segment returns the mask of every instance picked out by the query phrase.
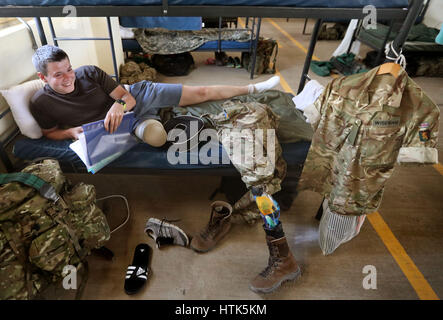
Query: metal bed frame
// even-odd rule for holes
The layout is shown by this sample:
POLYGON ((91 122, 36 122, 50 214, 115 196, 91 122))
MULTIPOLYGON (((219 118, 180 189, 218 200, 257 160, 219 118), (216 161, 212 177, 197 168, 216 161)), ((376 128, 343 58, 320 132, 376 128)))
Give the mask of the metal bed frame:
MULTIPOLYGON (((289 18, 312 18, 316 19, 304 65, 297 93, 301 92, 308 77, 308 72, 322 21, 333 18, 348 19, 362 19, 365 15, 362 8, 338 8, 259 6, 220 6, 194 5, 190 6, 174 5, 169 5, 167 0, 162 0, 162 5, 132 6, 76 6, 77 17, 105 17, 109 20, 111 16, 121 16, 123 12, 125 16, 172 16, 185 17, 190 16, 215 17, 230 17, 289 18)), ((408 8, 383 8, 377 9, 377 19, 386 20, 405 20, 397 36, 393 42, 393 47, 396 52, 400 51, 412 26, 423 7, 424 0, 410 0, 408 8)), ((0 17, 36 17, 37 25, 42 42, 46 41, 40 19, 42 17, 62 17, 66 15, 63 11, 64 6, 0 6, 0 17)), ((15 136, 6 138, 6 143, 0 143, 0 157, 7 170, 13 172, 14 168, 4 148, 8 144, 13 140, 15 136)), ((6 115, 6 111, 0 115, 0 119, 6 115)), ((108 40, 112 41, 112 35, 109 29, 110 36, 108 40)), ((114 47, 112 50, 114 55, 114 47)))

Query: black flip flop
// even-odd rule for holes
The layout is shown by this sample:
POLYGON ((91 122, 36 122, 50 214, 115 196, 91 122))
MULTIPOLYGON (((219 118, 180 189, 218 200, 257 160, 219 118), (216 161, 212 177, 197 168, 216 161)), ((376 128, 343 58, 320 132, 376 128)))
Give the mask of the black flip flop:
POLYGON ((128 266, 124 286, 125 292, 129 295, 137 293, 143 286, 146 282, 151 272, 149 266, 149 261, 152 254, 152 250, 150 246, 144 243, 138 244, 135 250, 132 265, 128 266))

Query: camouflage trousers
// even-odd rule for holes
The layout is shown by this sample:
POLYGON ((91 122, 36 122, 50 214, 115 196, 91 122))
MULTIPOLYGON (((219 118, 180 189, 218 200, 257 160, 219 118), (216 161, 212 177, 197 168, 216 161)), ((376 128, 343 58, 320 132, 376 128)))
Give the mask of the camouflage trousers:
MULTIPOLYGON (((223 112, 217 115, 210 115, 218 132, 219 139, 234 166, 240 173, 243 181, 248 189, 253 186, 261 186, 270 194, 280 191, 282 181, 286 174, 287 165, 282 156, 282 150, 277 138, 276 132, 279 122, 279 118, 268 105, 255 102, 238 102, 226 101, 223 105, 223 112)), ((234 213, 240 215, 250 224, 261 217, 255 203, 254 198, 249 190, 234 205, 234 213)))
POLYGON ((249 31, 245 29, 238 29, 224 30, 214 29, 173 31, 161 28, 155 28, 153 29, 139 29, 135 30, 134 34, 137 41, 140 45, 145 53, 154 54, 175 54, 187 52, 195 50, 206 42, 210 41, 227 40, 242 42, 246 42, 251 40, 251 36, 249 31))

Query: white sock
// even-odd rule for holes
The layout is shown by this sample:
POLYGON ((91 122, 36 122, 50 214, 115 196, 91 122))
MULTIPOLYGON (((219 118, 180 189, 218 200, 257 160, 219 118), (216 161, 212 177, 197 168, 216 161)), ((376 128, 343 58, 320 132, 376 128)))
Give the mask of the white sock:
POLYGON ((249 84, 248 87, 248 92, 249 94, 256 93, 260 93, 271 89, 278 85, 280 82, 280 77, 278 76, 274 76, 269 79, 265 81, 254 84, 249 84))

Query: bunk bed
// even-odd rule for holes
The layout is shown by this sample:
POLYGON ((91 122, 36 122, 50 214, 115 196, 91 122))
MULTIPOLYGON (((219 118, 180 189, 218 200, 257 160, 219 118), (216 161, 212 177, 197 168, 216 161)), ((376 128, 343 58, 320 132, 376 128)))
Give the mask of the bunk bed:
MULTIPOLYGON (((155 32, 156 28, 160 28, 174 34, 174 36, 181 32, 197 31, 200 34, 204 35, 205 31, 213 33, 214 28, 206 29, 202 27, 203 21, 202 17, 119 17, 122 40, 123 51, 125 54, 134 53, 147 53, 140 45, 133 32, 134 29, 146 29, 150 32, 155 32)), ((261 18, 252 18, 252 28, 249 28, 249 19, 246 19, 246 24, 244 29, 238 29, 235 22, 236 29, 223 27, 227 24, 223 17, 219 17, 217 23, 217 40, 205 41, 202 45, 190 51, 235 52, 247 52, 251 55, 255 66, 257 47, 261 22, 261 18), (228 31, 239 32, 243 32, 249 36, 242 41, 238 41, 233 37, 226 39, 222 39, 222 32, 230 32, 228 31)), ((162 54, 162 52, 158 52, 154 50, 149 50, 148 54, 162 54)), ((250 78, 253 79, 254 75, 253 69, 251 68, 250 78)), ((197 34, 191 33, 193 37, 197 34)))
MULTIPOLYGON (((283 0, 279 1, 265 0, 255 0, 251 1, 241 0, 140 0, 96 0, 92 1, 80 0, 71 1, 65 0, 48 0, 42 1, 30 0, 4 0, 0 6, 0 17, 35 17, 39 28, 39 34, 43 44, 47 42, 40 22, 40 17, 62 17, 66 15, 63 9, 65 5, 75 5, 77 17, 107 17, 109 23, 110 16, 155 16, 188 17, 194 16, 209 17, 231 17, 312 18, 316 20, 299 85, 298 92, 302 90, 306 81, 319 30, 322 20, 335 18, 346 19, 362 19, 365 15, 362 9, 365 5, 374 5, 377 9, 377 18, 387 20, 404 20, 403 25, 393 43, 395 51, 402 47, 409 30, 416 18, 423 4, 423 0, 359 0, 283 0)), ((221 166, 199 165, 191 167, 169 167, 165 156, 165 152, 148 146, 144 144, 140 144, 102 170, 103 173, 157 173, 165 171, 170 172, 216 174, 224 175, 231 174, 237 174, 232 165, 221 166)), ((288 163, 288 177, 292 172, 300 173, 309 148, 309 141, 283 144, 283 155, 288 163)), ((44 150, 44 142, 30 139, 23 139, 16 142, 15 151, 21 150, 44 150)), ((8 171, 16 170, 5 152, 4 145, 14 139, 9 137, 0 147, 0 156, 8 171)), ((72 160, 67 169, 85 173, 85 168, 77 167, 78 162, 72 160)), ((41 152, 33 156, 50 156, 50 152, 41 152)), ((67 141, 60 143, 60 148, 67 148, 67 141)), ((112 35, 110 32, 110 38, 113 55, 112 35)), ((6 110, 0 117, 5 115, 6 110)))
MULTIPOLYGON (((124 53, 143 53, 144 51, 136 39, 132 30, 134 28, 149 29, 160 28, 170 30, 170 32, 196 30, 204 32, 204 28, 202 29, 202 17, 120 17, 120 23, 122 37, 122 45, 124 53)), ((254 66, 256 61, 257 40, 259 37, 259 33, 261 22, 261 17, 256 22, 256 18, 252 18, 252 27, 249 29, 249 19, 246 19, 245 29, 226 29, 228 30, 248 32, 248 41, 235 41, 235 39, 222 39, 221 35, 224 28, 223 17, 219 17, 217 22, 218 26, 218 39, 204 42, 202 45, 191 51, 234 52, 247 52, 252 55, 253 62, 254 66)), ((250 77, 252 80, 254 75, 253 68, 251 68, 250 77)), ((160 52, 148 52, 152 54, 162 53, 160 52)))

